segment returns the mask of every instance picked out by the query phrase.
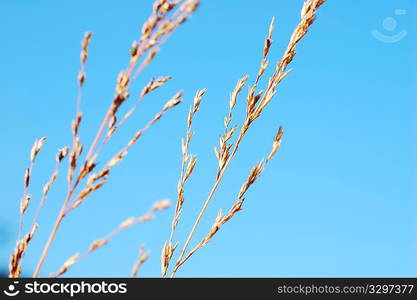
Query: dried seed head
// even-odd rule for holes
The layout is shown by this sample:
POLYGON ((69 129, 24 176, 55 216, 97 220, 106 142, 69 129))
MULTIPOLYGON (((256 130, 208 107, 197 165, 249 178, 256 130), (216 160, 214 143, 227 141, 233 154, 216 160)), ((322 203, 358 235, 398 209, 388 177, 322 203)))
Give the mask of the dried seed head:
POLYGON ((179 91, 178 93, 174 95, 174 97, 169 100, 164 106, 163 109, 163 111, 166 111, 182 102, 182 91, 179 91))
POLYGON ((56 155, 56 161, 57 163, 61 163, 62 161, 67 155, 69 151, 69 147, 67 146, 63 148, 58 150, 57 154, 56 155))
POLYGON ((106 166, 103 170, 98 173, 93 173, 95 174, 90 175, 87 181, 87 186, 92 186, 97 180, 102 179, 107 179, 108 176, 110 172, 110 169, 107 167, 106 166))
POLYGON ((29 243, 33 237, 38 227, 38 223, 34 223, 32 227, 30 232, 25 235, 24 238, 18 241, 13 253, 10 258, 10 260, 9 269, 10 273, 9 277, 16 278, 20 276, 21 274, 21 260, 24 254, 29 243))
POLYGON ((81 54, 80 56, 81 64, 84 65, 87 59, 88 51, 88 47, 92 36, 92 32, 86 32, 84 36, 84 38, 81 44, 82 46, 81 54))
POLYGON ((59 270, 56 275, 57 277, 63 274, 68 271, 68 269, 76 263, 80 258, 80 254, 78 253, 77 253, 71 257, 66 261, 65 261, 63 265, 59 270))
POLYGON ((137 218, 135 222, 135 224, 137 223, 141 223, 149 221, 153 219, 154 217, 154 215, 148 213, 148 214, 142 216, 137 218))
POLYGON ((188 162, 186 170, 184 177, 184 181, 186 181, 189 177, 193 171, 195 167, 197 159, 193 156, 191 156, 190 160, 188 162))
POLYGON ((221 223, 223 224, 230 220, 238 211, 242 210, 242 207, 244 199, 238 199, 233 205, 231 209, 230 210, 227 215, 222 218, 221 223))
POLYGON ((76 169, 77 163, 76 165, 77 156, 76 152, 72 151, 70 154, 69 160, 70 168, 68 170, 68 174, 67 179, 69 183, 71 183, 73 178, 74 170, 76 169))
POLYGON ((154 212, 166 209, 170 207, 171 206, 171 202, 167 199, 163 199, 156 202, 151 209, 152 212, 154 212))
POLYGON ((110 118, 109 122, 108 123, 108 127, 110 131, 113 127, 114 128, 115 125, 117 121, 117 117, 114 115, 113 114, 110 118))
POLYGON ((178 246, 178 243, 176 243, 173 247, 171 242, 165 242, 165 243, 162 250, 161 257, 161 268, 162 276, 165 277, 169 266, 169 263, 177 246, 178 246))
POLYGON ((230 140, 233 136, 234 133, 237 128, 237 126, 232 127, 230 130, 227 131, 223 137, 223 141, 226 142, 230 140))
POLYGON ((31 173, 31 168, 27 168, 25 171, 24 180, 24 187, 26 190, 29 186, 31 173))
POLYGON ((26 194, 26 196, 25 194, 21 200, 20 205, 20 211, 21 215, 23 215, 27 209, 28 207, 29 201, 30 201, 32 196, 30 194, 26 194))
POLYGON ((275 155, 279 148, 281 143, 281 139, 283 134, 283 131, 282 126, 280 126, 276 135, 273 142, 272 149, 270 153, 267 158, 267 162, 268 161, 275 155))
POLYGON ((143 24, 142 29, 141 41, 146 40, 149 38, 152 32, 156 26, 157 24, 158 19, 156 15, 154 14, 143 24))
POLYGON ((130 55, 133 57, 135 57, 138 53, 139 44, 135 41, 134 40, 130 49, 130 55))
POLYGON ((83 200, 90 194, 94 191, 95 191, 102 187, 105 183, 107 178, 106 177, 99 181, 98 183, 91 186, 87 186, 84 190, 82 190, 77 198, 83 200))
POLYGON ((246 181, 242 186, 240 190, 238 195, 238 199, 242 199, 243 196, 251 185, 258 179, 260 174, 263 172, 265 164, 265 161, 262 160, 261 162, 256 165, 252 168, 250 173, 246 181))
POLYGON ((198 0, 188 0, 183 3, 183 4, 180 8, 181 11, 184 11, 188 13, 189 14, 193 13, 198 7, 200 3, 200 1, 198 0))
POLYGON ((132 226, 136 223, 136 219, 135 217, 131 217, 122 222, 119 226, 120 229, 122 229, 132 226))
POLYGON ((206 89, 201 89, 203 90, 198 90, 194 98, 193 107, 193 111, 195 114, 198 110, 201 103, 202 96, 206 93, 206 89))
MULTIPOLYGON (((192 122, 192 121, 195 114, 198 110, 201 103, 202 97, 205 94, 206 90, 207 89, 201 89, 203 90, 198 90, 194 98, 193 104, 190 109, 188 114, 187 121, 187 126, 190 130, 192 122)), ((188 143, 191 138, 191 136, 188 140, 188 134, 187 136, 187 141, 188 143)))
POLYGON ((91 252, 105 245, 109 242, 107 239, 97 239, 99 240, 95 240, 90 246, 88 251, 91 252))
POLYGON ((78 112, 76 118, 72 123, 72 130, 73 136, 77 136, 78 135, 78 131, 80 124, 82 120, 82 113, 80 112, 78 112))
POLYGON ((82 199, 78 198, 72 203, 71 208, 72 210, 78 207, 83 201, 82 199))
POLYGON ((31 162, 34 162, 35 159, 38 153, 39 153, 43 146, 45 141, 46 141, 46 137, 43 137, 40 139, 35 140, 34 144, 31 149, 30 158, 31 162))
POLYGON ((113 100, 113 104, 111 114, 114 115, 115 115, 117 111, 120 106, 129 96, 129 92, 125 90, 117 93, 113 100))
POLYGON ((85 81, 86 75, 84 71, 80 71, 77 78, 80 88, 81 87, 83 86, 85 81))
POLYGON ((89 161, 87 161, 84 163, 79 175, 80 180, 84 178, 87 174, 91 173, 96 166, 96 163, 89 161))
POLYGON ((217 147, 214 147, 214 152, 217 159, 220 159, 220 153, 217 147))
POLYGON ((121 151, 115 156, 114 156, 106 166, 106 168, 111 168, 115 166, 127 155, 127 151, 121 151))
MULTIPOLYGON (((156 32, 153 37, 153 39, 160 39, 161 37, 166 36, 172 32, 174 31, 177 26, 177 24, 176 22, 172 22, 168 20, 167 21, 161 24, 156 32)), ((150 47, 154 45, 149 45, 150 47)))
POLYGON ((151 79, 151 80, 143 89, 141 93, 141 97, 143 97, 150 92, 158 88, 168 81, 173 77, 170 76, 163 76, 165 77, 160 77, 156 79, 151 79))
POLYGON ((139 258, 137 262, 134 265, 131 273, 133 277, 136 277, 138 273, 138 271, 140 267, 148 258, 150 253, 149 252, 145 252, 143 246, 139 248, 139 258))
POLYGON ((200 247, 206 245, 209 241, 218 231, 222 225, 222 221, 221 223, 222 217, 222 210, 219 210, 219 211, 215 220, 207 236, 203 239, 198 247, 200 247))
POLYGON ((155 57, 159 51, 159 48, 156 48, 152 49, 144 61, 144 65, 148 65, 155 57))
POLYGON ((268 36, 265 39, 265 43, 263 51, 263 57, 265 58, 268 54, 270 47, 272 43, 272 35, 274 28, 274 18, 272 18, 269 28, 268 36))
POLYGON ((249 75, 245 75, 244 77, 239 80, 238 81, 235 87, 230 96, 230 101, 229 103, 230 109, 233 109, 236 103, 236 100, 237 96, 240 92, 247 81, 249 77, 247 76, 249 75))
POLYGON ((261 63, 259 71, 258 70, 257 80, 259 80, 264 73, 268 65, 268 61, 265 59, 263 59, 261 63))
POLYGON ((268 37, 271 38, 274 30, 275 19, 273 16, 270 24, 268 33, 268 37))
POLYGON ((46 196, 48 194, 51 187, 51 186, 56 179, 58 175, 58 172, 56 171, 54 171, 49 181, 44 185, 43 190, 43 196, 46 196))
POLYGON ((127 88, 129 84, 129 77, 127 73, 123 71, 121 73, 120 71, 118 78, 118 82, 116 90, 118 94, 120 94, 124 92, 127 88))

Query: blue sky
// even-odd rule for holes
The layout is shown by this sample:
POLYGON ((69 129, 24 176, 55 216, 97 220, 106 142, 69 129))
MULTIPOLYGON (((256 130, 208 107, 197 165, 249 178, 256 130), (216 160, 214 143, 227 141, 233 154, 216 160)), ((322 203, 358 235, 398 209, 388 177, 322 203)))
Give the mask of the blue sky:
MULTIPOLYGON (((205 216, 196 237, 201 237, 207 232, 219 209, 228 210, 251 166, 268 152, 277 127, 283 124, 285 133, 279 153, 247 195, 245 209, 223 228, 213 241, 184 265, 178 276, 275 276, 279 277, 326 276, 417 276, 417 190, 416 81, 417 77, 416 24, 417 2, 413 0, 349 1, 328 0, 319 12, 317 21, 299 47, 289 75, 279 89, 275 99, 249 132, 205 216), (394 43, 386 43, 397 35, 400 39, 394 43), (378 39, 371 33, 379 31, 378 39)), ((228 110, 228 96, 238 79, 246 74, 255 78, 267 29, 272 16, 276 17, 276 29, 270 59, 279 59, 299 18, 302 0, 216 1, 203 0, 199 11, 169 39, 156 59, 132 88, 132 94, 138 93, 152 76, 173 75, 172 81, 147 99, 108 147, 102 161, 114 154, 161 106, 176 90, 183 89, 186 102, 172 111, 145 135, 113 173, 107 185, 65 220, 44 266, 43 276, 53 272, 72 254, 86 249, 92 240, 105 235, 127 217, 142 214, 155 201, 162 198, 175 199, 180 163, 180 139, 184 135, 186 114, 196 89, 207 88, 200 111, 195 120, 191 152, 198 155, 197 169, 186 187, 186 203, 177 238, 183 242, 213 183, 216 165, 213 149, 223 128, 222 121, 228 110)), ((18 226, 18 205, 22 192, 22 181, 30 148, 35 138, 47 136, 48 140, 33 170, 31 214, 52 169, 55 151, 70 142, 70 123, 75 105, 80 40, 86 30, 94 31, 87 68, 87 78, 82 107, 85 120, 81 128, 81 139, 87 143, 97 128, 113 94, 117 73, 127 65, 129 48, 150 11, 152 1, 50 1, 8 0, 1 3, 0 83, 2 110, 0 126, 0 188, 1 192, 0 229, 0 264, 6 268, 18 226)), ((69 271, 67 276, 128 276, 141 244, 151 251, 150 259, 140 271, 140 276, 160 276, 160 249, 168 236, 172 214, 171 210, 162 213, 153 221, 128 230, 69 271)), ((40 219, 40 228, 25 258, 24 275, 31 275, 63 199, 65 184, 64 175, 52 190, 40 219)), ((235 124, 243 119, 244 101, 241 97, 236 113, 235 124)))

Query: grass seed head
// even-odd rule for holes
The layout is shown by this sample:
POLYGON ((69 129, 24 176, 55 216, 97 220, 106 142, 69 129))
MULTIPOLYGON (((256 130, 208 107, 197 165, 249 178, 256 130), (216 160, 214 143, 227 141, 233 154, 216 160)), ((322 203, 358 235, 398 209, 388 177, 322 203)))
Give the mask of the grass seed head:
POLYGON ((46 140, 46 137, 42 137, 42 138, 35 140, 35 141, 31 149, 30 156, 31 163, 32 161, 33 163, 35 159, 38 154, 42 148, 46 140))

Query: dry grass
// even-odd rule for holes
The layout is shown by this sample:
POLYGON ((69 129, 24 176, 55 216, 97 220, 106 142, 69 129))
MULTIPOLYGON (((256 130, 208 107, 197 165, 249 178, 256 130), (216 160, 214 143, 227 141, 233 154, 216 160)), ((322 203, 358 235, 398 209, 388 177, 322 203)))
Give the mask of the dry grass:
MULTIPOLYGON (((86 149, 78 133, 83 121, 83 115, 81 111, 83 87, 87 79, 86 67, 92 35, 91 31, 86 33, 81 43, 80 66, 75 116, 72 125, 72 145, 58 150, 55 161, 55 167, 50 178, 44 186, 42 195, 33 218, 30 231, 22 237, 23 225, 26 210, 32 201, 29 189, 34 163, 46 140, 45 137, 35 141, 30 153, 29 166, 25 171, 23 195, 20 204, 20 222, 16 246, 10 258, 10 277, 20 277, 22 270, 22 260, 29 244, 32 240, 38 226, 40 214, 47 199, 48 194, 57 178, 64 159, 68 158, 67 182, 68 188, 56 220, 37 264, 33 277, 39 276, 52 244, 64 219, 80 206, 95 191, 101 188, 107 181, 113 168, 125 158, 129 150, 152 125, 159 121, 169 110, 182 102, 182 91, 177 92, 148 122, 144 127, 136 131, 121 149, 98 171, 96 162, 108 143, 121 126, 129 119, 146 96, 166 84, 172 77, 166 76, 151 79, 131 105, 126 114, 120 115, 120 106, 126 105, 131 96, 129 91, 131 86, 142 71, 146 68, 159 52, 161 46, 174 31, 179 26, 186 21, 199 5, 199 0, 157 0, 148 19, 143 24, 140 37, 132 43, 129 61, 126 68, 119 73, 116 83, 115 93, 91 144, 86 149)), ((289 73, 288 66, 294 58, 296 47, 314 21, 316 11, 325 0, 306 0, 301 11, 301 21, 294 31, 282 58, 276 63, 275 70, 263 92, 258 90, 258 84, 268 65, 268 55, 272 42, 274 19, 272 21, 264 44, 260 66, 257 75, 246 96, 246 116, 240 127, 230 125, 233 121, 233 111, 243 90, 249 79, 247 75, 238 81, 230 96, 228 113, 224 120, 224 131, 221 136, 219 146, 214 149, 218 165, 213 185, 182 247, 171 269, 171 277, 174 277, 182 265, 200 249, 210 241, 225 223, 231 220, 244 204, 246 191, 256 182, 266 166, 279 149, 283 132, 281 126, 273 139, 271 152, 252 168, 237 194, 236 199, 225 216, 220 210, 206 236, 187 252, 188 248, 203 216, 227 170, 230 163, 237 153, 248 130, 274 97, 278 85, 289 73)), ((185 200, 185 186, 197 165, 197 157, 189 153, 190 143, 194 134, 192 130, 193 120, 200 107, 205 89, 197 92, 189 111, 186 122, 187 128, 186 135, 181 144, 182 154, 180 176, 177 186, 177 198, 169 238, 162 249, 161 262, 162 276, 166 277, 170 269, 170 263, 180 242, 174 241, 175 233, 181 219, 181 214, 185 200)), ((168 200, 159 201, 143 216, 129 218, 104 237, 93 241, 88 249, 69 258, 56 273, 49 276, 58 277, 64 274, 76 263, 98 249, 108 244, 114 235, 131 226, 153 219, 155 212, 168 208, 170 204, 168 200)), ((147 260, 149 254, 141 246, 138 259, 132 268, 131 276, 136 276, 141 265, 147 260)))
POLYGON ((146 262, 148 258, 150 253, 145 251, 142 245, 139 249, 139 257, 137 261, 135 263, 132 269, 131 273, 132 277, 137 277, 139 269, 140 268, 142 264, 146 262))
MULTIPOLYGON (((166 200, 157 201, 145 215, 137 217, 131 217, 125 220, 115 229, 109 233, 104 237, 93 241, 85 252, 81 253, 77 253, 70 257, 61 267, 56 274, 50 274, 50 277, 58 277, 62 275, 67 272, 70 267, 96 250, 108 244, 114 236, 118 234, 122 231, 137 224, 147 222, 151 220, 155 217, 155 213, 158 211, 164 210, 171 206, 170 201, 166 200)), ((142 261, 141 264, 145 261, 145 253, 141 253, 139 261, 142 261)), ((134 271, 135 276, 139 267, 136 262, 134 271)))
MULTIPOLYGON (((227 215, 223 217, 220 209, 218 215, 207 236, 202 240, 187 254, 187 249, 205 212, 213 197, 230 163, 239 149, 240 145, 248 130, 255 120, 259 118, 266 107, 272 100, 275 94, 277 86, 289 73, 288 67, 295 55, 296 46, 306 34, 309 27, 314 22, 317 9, 323 4, 325 0, 307 0, 304 4, 301 13, 301 21, 294 31, 282 58, 276 65, 275 71, 269 79, 265 92, 258 92, 258 83, 268 65, 267 57, 272 43, 272 35, 274 27, 274 20, 272 20, 268 33, 265 39, 262 58, 257 76, 252 86, 250 86, 246 100, 246 116, 235 142, 232 140, 237 128, 236 126, 229 128, 233 117, 233 110, 237 102, 236 98, 248 80, 248 76, 245 76, 237 82, 237 84, 230 97, 229 106, 229 112, 224 121, 225 130, 223 134, 220 138, 220 144, 218 148, 215 148, 215 153, 218 160, 218 168, 214 184, 184 244, 171 273, 171 277, 174 277, 179 268, 198 250, 203 246, 216 234, 223 224, 230 220, 241 208, 244 200, 243 196, 251 185, 256 181, 267 163, 276 153, 280 145, 283 132, 282 128, 280 127, 276 136, 273 141, 272 151, 268 155, 266 160, 262 160, 260 163, 253 167, 246 181, 243 185, 238 195, 237 200, 232 206, 227 215)), ((162 274, 165 278, 169 264, 174 252, 179 244, 178 242, 172 245, 172 233, 170 239, 165 245, 162 251, 162 274)), ((183 207, 184 198, 182 185, 178 192, 177 206, 183 207)), ((174 216, 174 220, 178 219, 177 212, 174 216)), ((192 124, 187 124, 189 129, 192 124)))
MULTIPOLYGON (((82 90, 87 78, 86 73, 86 67, 89 45, 92 40, 92 33, 87 31, 81 44, 80 63, 80 71, 77 78, 79 86, 76 102, 76 112, 72 127, 72 146, 61 149, 57 154, 55 170, 44 187, 43 194, 34 217, 31 231, 21 239, 24 215, 32 198, 28 192, 34 162, 44 143, 46 138, 38 139, 35 143, 30 154, 30 165, 25 172, 24 183, 24 191, 21 203, 20 224, 16 247, 10 259, 10 277, 18 277, 21 273, 21 266, 23 255, 35 232, 37 221, 46 200, 47 195, 56 179, 63 159, 68 156, 69 164, 67 176, 68 190, 55 223, 47 240, 33 276, 38 277, 53 241, 64 219, 81 204, 95 191, 102 187, 106 182, 112 169, 126 156, 128 151, 150 127, 161 119, 163 115, 182 101, 182 91, 175 94, 150 120, 144 128, 138 130, 101 170, 96 171, 96 161, 108 142, 121 126, 134 112, 139 103, 150 93, 164 85, 172 77, 166 76, 150 80, 131 107, 127 114, 119 117, 119 109, 130 97, 129 88, 138 76, 156 56, 161 46, 180 24, 181 26, 198 7, 199 0, 157 0, 154 4, 151 14, 147 21, 143 24, 140 37, 134 41, 130 50, 130 59, 125 70, 121 71, 118 76, 114 96, 93 141, 89 147, 85 156, 83 158, 84 146, 78 133, 83 119, 81 111, 82 90)), ((69 266, 78 261, 80 257, 74 257, 66 262, 58 274, 62 274, 69 266)))

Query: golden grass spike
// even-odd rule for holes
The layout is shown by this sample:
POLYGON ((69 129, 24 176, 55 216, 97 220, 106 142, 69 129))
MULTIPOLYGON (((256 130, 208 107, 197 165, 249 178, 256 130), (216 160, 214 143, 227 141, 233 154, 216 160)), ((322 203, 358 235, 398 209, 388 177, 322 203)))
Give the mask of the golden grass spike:
POLYGON ((11 256, 10 255, 9 272, 9 277, 14 278, 20 277, 22 270, 21 265, 21 261, 29 243, 32 239, 35 233, 38 226, 38 224, 34 224, 31 229, 31 231, 24 236, 23 239, 17 241, 16 246, 11 256))
POLYGON ((188 153, 188 149, 193 135, 192 130, 192 122, 196 113, 197 113, 200 107, 203 95, 206 93, 206 89, 201 89, 196 92, 193 103, 189 110, 187 118, 187 122, 186 138, 182 140, 181 145, 182 158, 181 167, 181 172, 177 187, 177 198, 175 212, 171 225, 171 229, 170 238, 162 250, 161 259, 161 266, 162 276, 165 277, 169 266, 170 261, 178 243, 172 246, 174 234, 180 218, 184 201, 184 185, 194 170, 197 161, 196 157, 188 153))

